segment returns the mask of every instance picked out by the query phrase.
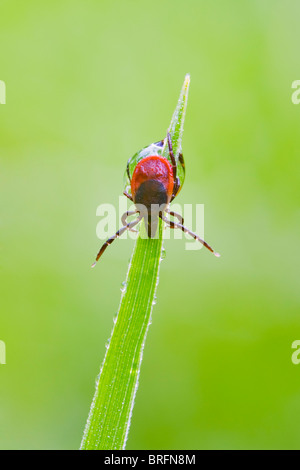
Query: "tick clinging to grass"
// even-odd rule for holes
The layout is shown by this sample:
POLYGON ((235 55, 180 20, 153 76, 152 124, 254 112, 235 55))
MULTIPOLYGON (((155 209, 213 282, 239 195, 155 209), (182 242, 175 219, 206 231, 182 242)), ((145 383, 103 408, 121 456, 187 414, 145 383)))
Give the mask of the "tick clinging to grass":
POLYGON ((177 228, 188 234, 198 241, 216 256, 219 257, 219 253, 215 252, 208 244, 197 235, 184 226, 184 221, 181 215, 170 210, 170 204, 180 191, 184 180, 185 170, 183 155, 179 153, 177 158, 174 156, 171 137, 170 133, 168 132, 166 139, 155 143, 143 149, 128 160, 125 177, 126 176, 127 184, 124 193, 135 205, 135 210, 125 212, 121 218, 123 225, 118 231, 103 244, 96 257, 96 261, 92 265, 93 268, 106 249, 114 240, 122 235, 126 230, 130 230, 134 231, 134 227, 144 219, 147 232, 149 238, 154 238, 157 230, 158 220, 159 216, 165 222, 168 227, 173 229, 177 228), (162 156, 162 150, 165 143, 168 147, 168 158, 162 156), (127 222, 127 217, 137 215, 135 220, 127 222), (166 215, 176 218, 178 222, 168 219, 166 215))
POLYGON ((101 369, 80 448, 87 450, 125 450, 134 404, 139 381, 142 360, 148 328, 152 321, 152 312, 155 302, 159 276, 160 262, 163 256, 163 227, 178 228, 188 234, 218 256, 206 242, 184 227, 182 216, 171 211, 170 205, 181 189, 184 181, 185 173, 184 161, 181 153, 183 132, 190 80, 187 73, 165 138, 142 149, 129 159, 125 173, 125 195, 132 202, 132 206, 122 217, 123 227, 104 243, 97 256, 96 262, 109 245, 126 231, 130 230, 135 231, 140 223, 140 228, 129 264, 125 283, 122 284, 122 294, 117 315, 114 319, 114 325, 101 369))

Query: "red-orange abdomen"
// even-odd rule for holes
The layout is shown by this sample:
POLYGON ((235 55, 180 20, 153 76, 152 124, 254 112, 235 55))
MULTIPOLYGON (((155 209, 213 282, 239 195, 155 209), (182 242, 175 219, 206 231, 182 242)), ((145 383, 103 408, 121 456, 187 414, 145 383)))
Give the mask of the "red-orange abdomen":
POLYGON ((137 165, 133 173, 131 181, 131 189, 134 202, 136 194, 142 183, 150 180, 155 181, 162 184, 166 192, 167 197, 169 202, 172 196, 174 180, 173 179, 173 172, 172 167, 169 161, 165 158, 161 156, 149 156, 142 159, 137 165))

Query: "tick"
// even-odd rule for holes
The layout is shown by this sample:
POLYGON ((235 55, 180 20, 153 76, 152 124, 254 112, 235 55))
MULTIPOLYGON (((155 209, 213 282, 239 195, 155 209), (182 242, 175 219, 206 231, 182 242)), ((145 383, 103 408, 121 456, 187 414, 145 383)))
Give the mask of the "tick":
POLYGON ((123 194, 135 204, 135 210, 125 212, 121 219, 123 226, 111 237, 103 244, 96 257, 96 261, 92 265, 93 268, 106 249, 115 239, 119 237, 127 230, 135 231, 134 227, 144 218, 149 239, 155 237, 158 224, 158 218, 161 218, 169 227, 173 229, 177 228, 188 234, 198 241, 216 256, 219 257, 219 253, 215 252, 209 245, 196 234, 191 231, 184 226, 184 221, 181 215, 170 210, 169 205, 178 194, 183 184, 185 164, 183 156, 180 152, 177 161, 176 161, 173 151, 170 133, 167 133, 167 139, 169 154, 169 160, 158 153, 164 145, 164 140, 151 145, 140 152, 127 162, 126 174, 129 184, 129 190, 126 189, 123 194), (131 222, 127 222, 127 218, 136 214, 137 218, 131 222), (135 156, 137 161, 132 173, 130 169, 135 156), (171 221, 164 214, 177 218, 178 222, 171 221), (179 169, 183 177, 179 177, 179 169))

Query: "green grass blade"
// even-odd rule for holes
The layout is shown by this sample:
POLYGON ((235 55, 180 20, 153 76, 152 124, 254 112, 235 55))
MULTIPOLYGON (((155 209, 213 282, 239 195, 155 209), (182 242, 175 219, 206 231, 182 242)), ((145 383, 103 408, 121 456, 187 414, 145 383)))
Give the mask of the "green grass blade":
MULTIPOLYGON (((144 346, 154 304, 162 250, 163 224, 160 219, 158 230, 158 237, 153 239, 145 238, 145 228, 143 222, 137 239, 127 275, 125 290, 122 294, 119 310, 103 363, 81 444, 81 449, 121 450, 125 448, 134 402, 135 395, 137 390, 144 346)), ((174 113, 169 129, 171 135, 174 153, 178 155, 181 145, 189 82, 189 76, 186 76, 177 106, 174 113)), ((168 155, 168 148, 165 141, 163 152, 164 157, 168 155)))
MULTIPOLYGON (((190 78, 189 74, 187 74, 184 81, 179 98, 178 103, 176 107, 169 127, 169 131, 171 135, 174 156, 178 158, 178 155, 181 151, 182 144, 183 130, 184 123, 187 104, 189 86, 190 82, 190 78)), ((166 156, 168 155, 168 149, 167 140, 165 139, 163 151, 163 155, 166 156)))

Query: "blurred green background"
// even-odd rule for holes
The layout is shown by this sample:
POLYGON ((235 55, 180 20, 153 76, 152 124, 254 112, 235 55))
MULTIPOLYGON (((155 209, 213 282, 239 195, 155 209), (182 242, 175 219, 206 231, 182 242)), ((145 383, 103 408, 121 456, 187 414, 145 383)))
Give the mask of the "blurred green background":
POLYGON ((1 200, 1 295, 0 339, 6 342, 7 365, 0 365, 0 447, 4 449, 78 448, 93 395, 95 382, 120 300, 120 289, 134 244, 133 240, 119 240, 109 249, 94 271, 89 268, 102 242, 96 238, 96 207, 102 203, 118 204, 127 159, 144 146, 165 136, 186 72, 192 74, 183 145, 187 173, 184 187, 176 203, 205 203, 205 239, 223 255, 217 260, 207 251, 185 251, 185 240, 165 240, 166 256, 161 266, 157 303, 147 341, 127 449, 300 448, 300 367, 291 362, 293 340, 300 339, 299 310, 299 187, 300 105, 291 104, 292 82, 300 78, 299 43, 299 1, 161 1, 56 1, 4 1, 0 3, 0 78, 7 86, 6 105, 0 106, 1 200))

